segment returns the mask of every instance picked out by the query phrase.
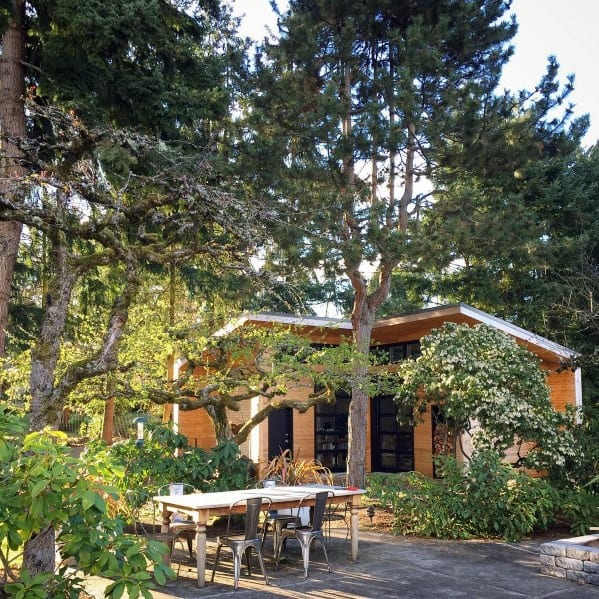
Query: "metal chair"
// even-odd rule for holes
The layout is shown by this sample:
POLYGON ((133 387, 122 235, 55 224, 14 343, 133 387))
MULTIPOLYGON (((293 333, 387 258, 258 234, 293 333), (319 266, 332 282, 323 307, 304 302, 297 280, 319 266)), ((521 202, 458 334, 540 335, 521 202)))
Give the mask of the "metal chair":
MULTIPOLYGON (((267 512, 262 525, 262 540, 261 547, 263 548, 269 528, 273 531, 273 551, 275 551, 281 534, 281 530, 296 522, 296 516, 290 513, 281 513, 275 509, 267 512)), ((282 481, 275 479, 267 479, 259 481, 256 485, 256 488, 268 489, 270 487, 282 484, 282 481)))
POLYGON ((229 508, 226 535, 217 537, 217 544, 211 580, 213 582, 220 555, 221 548, 225 546, 231 548, 233 559, 234 589, 238 589, 241 570, 241 563, 243 555, 245 555, 248 575, 251 575, 250 555, 253 548, 256 552, 262 573, 267 585, 269 584, 261 551, 262 540, 258 533, 258 529, 261 511, 270 509, 271 499, 267 497, 253 497, 234 502, 229 508), (243 534, 232 534, 231 528, 233 515, 239 512, 239 506, 246 503, 245 522, 245 529, 243 534))
MULTIPOLYGON (((329 503, 324 516, 324 524, 327 534, 326 533, 327 542, 330 542, 331 536, 332 522, 339 522, 345 530, 345 541, 349 539, 350 525, 350 512, 349 507, 346 501, 342 501, 337 503, 333 502, 329 503)), ((332 475, 332 483, 340 487, 348 487, 348 481, 347 473, 336 473, 332 475)))
POLYGON ((329 572, 332 571, 329 562, 323 535, 322 526, 329 498, 335 495, 330 491, 322 491, 312 495, 307 495, 301 499, 298 508, 298 513, 295 527, 282 529, 280 538, 277 546, 275 550, 275 560, 276 568, 278 571, 282 548, 288 538, 294 538, 298 540, 301 546, 305 578, 308 576, 308 572, 310 549, 312 542, 316 539, 320 540, 329 572), (311 523, 307 526, 302 526, 301 523, 300 513, 304 503, 313 497, 315 498, 315 503, 314 507, 311 511, 311 523))
MULTIPOLYGON (((190 558, 192 557, 192 544, 196 531, 196 526, 193 521, 178 514, 174 513, 171 517, 171 521, 169 527, 169 532, 173 534, 175 540, 180 539, 186 540, 190 558)), ((170 495, 181 495, 192 494, 195 490, 192 484, 176 482, 163 485, 158 489, 157 495, 161 496, 170 495)))

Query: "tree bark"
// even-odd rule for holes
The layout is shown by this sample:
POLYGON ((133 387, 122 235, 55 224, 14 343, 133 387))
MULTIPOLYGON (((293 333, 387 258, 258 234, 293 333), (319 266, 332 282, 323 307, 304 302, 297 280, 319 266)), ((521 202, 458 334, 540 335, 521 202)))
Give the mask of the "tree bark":
POLYGON ((107 445, 111 445, 113 441, 113 435, 114 409, 114 397, 110 396, 105 401, 103 418, 102 437, 103 440, 107 445))
POLYGON ((48 527, 34 536, 26 543, 23 555, 23 567, 33 576, 40 573, 47 572, 53 572, 55 567, 56 557, 55 532, 54 527, 48 527))
MULTIPOLYGON (((18 148, 9 138, 24 138, 26 133, 23 92, 25 73, 25 32, 24 28, 25 14, 25 0, 12 0, 12 10, 8 27, 1 40, 0 68, 0 196, 8 198, 15 192, 14 182, 27 174, 20 162, 21 154, 18 148)), ((22 223, 12 221, 0 223, 0 357, 5 355, 6 333, 12 280, 22 229, 22 223)))
POLYGON ((51 400, 55 387, 56 366, 60 349, 60 342, 64 329, 69 305, 73 288, 77 279, 77 272, 68 263, 67 249, 60 239, 60 233, 53 242, 52 257, 54 275, 49 283, 42 325, 37 343, 31 350, 31 361, 30 384, 31 397, 30 412, 30 429, 35 430, 41 430, 46 426, 57 426, 63 406, 51 400))
MULTIPOLYGON (((369 375, 367 363, 363 360, 359 359, 352 370, 352 386, 348 420, 348 453, 347 464, 348 484, 354 486, 365 488, 366 471, 365 466, 367 412, 369 397, 366 387, 369 375)), ((375 310, 370 309, 366 296, 359 302, 360 293, 356 292, 356 301, 352 315, 353 340, 355 348, 361 356, 368 356, 369 352, 371 334, 375 317, 375 310)))

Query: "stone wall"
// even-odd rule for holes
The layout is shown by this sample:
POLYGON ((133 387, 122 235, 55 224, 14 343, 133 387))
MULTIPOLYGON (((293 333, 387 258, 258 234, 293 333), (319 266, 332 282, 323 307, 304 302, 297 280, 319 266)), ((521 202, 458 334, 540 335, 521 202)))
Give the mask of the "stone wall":
POLYGON ((540 559, 543 573, 553 576, 599 586, 599 534, 593 534, 574 538, 558 540, 542 544, 540 548, 540 559))

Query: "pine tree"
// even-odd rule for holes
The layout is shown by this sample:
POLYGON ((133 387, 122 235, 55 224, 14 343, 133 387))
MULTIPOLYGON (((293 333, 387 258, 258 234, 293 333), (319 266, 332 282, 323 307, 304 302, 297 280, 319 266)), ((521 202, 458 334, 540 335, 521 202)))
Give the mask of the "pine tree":
MULTIPOLYGON (((389 294, 392 272, 405 259, 418 234, 418 216, 430 203, 430 191, 419 185, 419 181, 432 178, 444 159, 451 155, 456 138, 473 148, 484 133, 487 116, 502 67, 512 51, 507 44, 515 32, 515 22, 504 17, 508 6, 499 0, 455 2, 342 1, 300 0, 290 2, 289 12, 281 16, 281 41, 265 46, 259 71, 264 88, 254 102, 254 156, 268 156, 269 183, 278 206, 285 210, 278 237, 290 257, 290 264, 317 266, 332 276, 345 275, 353 290, 352 322, 355 347, 366 355, 376 313, 389 294)), ((354 371, 349 420, 350 438, 348 473, 352 484, 363 485, 365 480, 366 407, 368 399, 364 383, 369 373, 361 360, 354 371)), ((263 168, 255 178, 267 176, 263 168)))

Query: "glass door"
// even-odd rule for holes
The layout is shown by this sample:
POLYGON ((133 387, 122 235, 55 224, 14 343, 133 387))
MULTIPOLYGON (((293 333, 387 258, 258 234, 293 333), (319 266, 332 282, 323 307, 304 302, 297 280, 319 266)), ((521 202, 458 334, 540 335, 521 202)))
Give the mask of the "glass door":
POLYGON ((339 390, 336 394, 336 400, 334 404, 317 404, 315 411, 315 459, 334 472, 341 472, 346 470, 348 439, 348 419, 350 396, 345 392, 339 390))
POLYGON ((372 437, 371 441, 372 453, 372 470, 382 472, 406 472, 414 469, 414 454, 413 427, 409 425, 400 426, 397 420, 397 408, 392 396, 381 396, 371 399, 372 427, 372 437))

